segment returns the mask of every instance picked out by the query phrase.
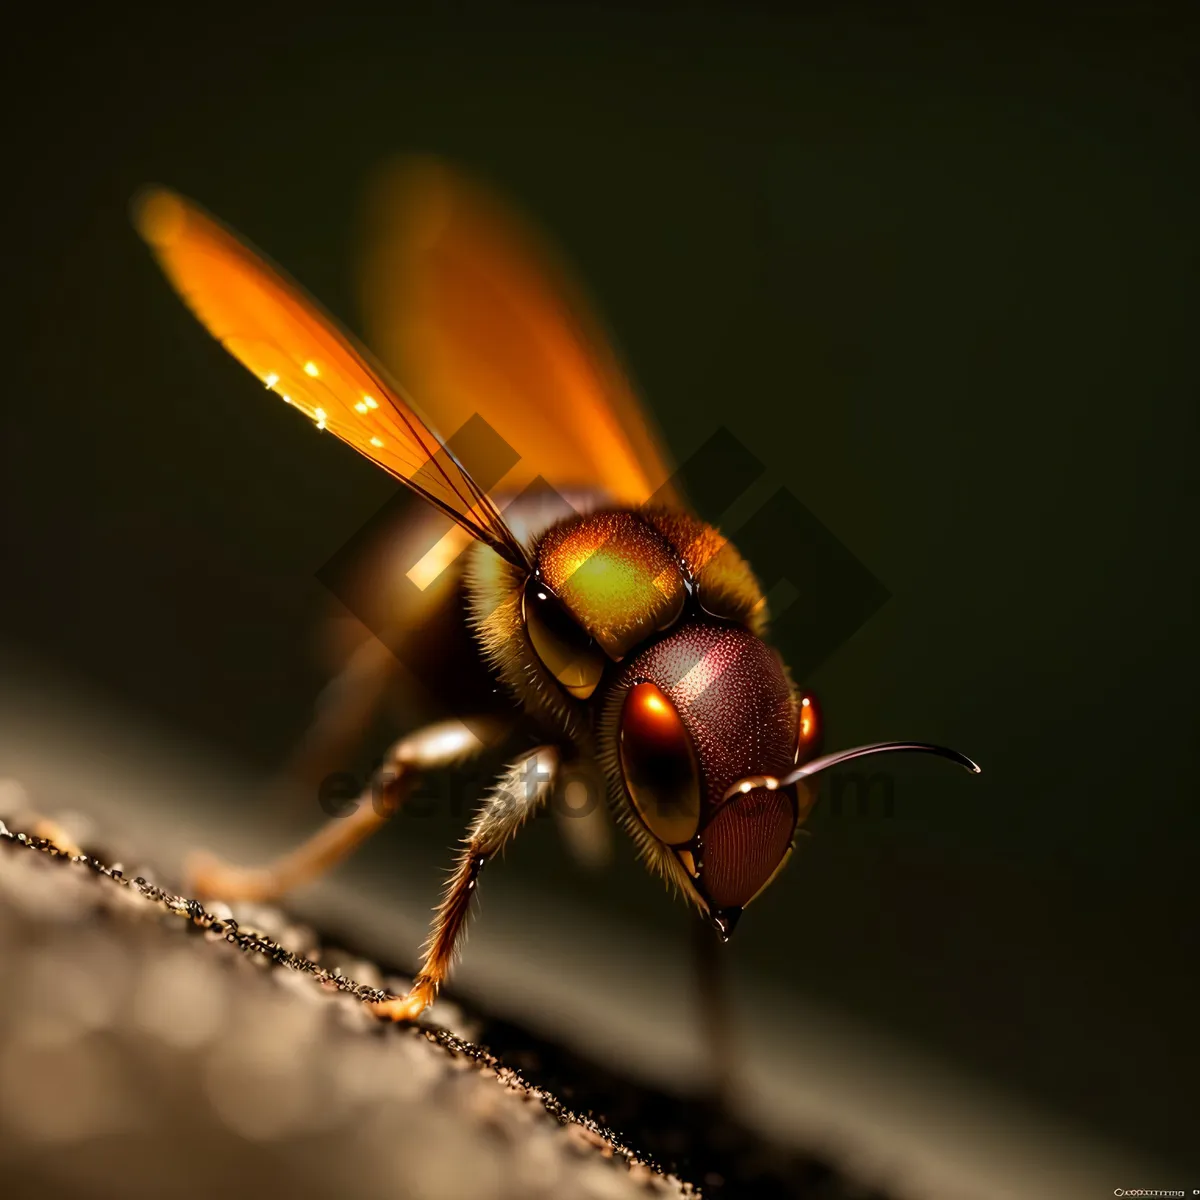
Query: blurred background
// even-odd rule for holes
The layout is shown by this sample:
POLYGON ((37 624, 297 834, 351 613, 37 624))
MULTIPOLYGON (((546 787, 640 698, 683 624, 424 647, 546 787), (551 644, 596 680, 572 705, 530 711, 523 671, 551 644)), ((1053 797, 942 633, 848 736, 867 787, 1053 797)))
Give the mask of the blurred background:
MULTIPOLYGON (((830 748, 904 736, 949 743, 985 765, 977 780, 930 760, 893 763, 894 811, 819 808, 787 875, 749 911, 729 948, 747 1040, 759 1039, 759 1095, 805 1095, 811 1119, 838 1075, 868 1081, 872 1128, 951 1160, 971 1146, 999 1171, 1047 1128, 1084 1164, 1092 1149, 1176 1168, 1194 1167, 1197 981, 1194 642, 1196 149, 1196 19, 1182 6, 1136 5, 1070 16, 1006 7, 1003 18, 927 6, 508 5, 430 9, 88 13, 51 24, 39 14, 3 48, 9 127, 4 262, 9 338, 3 426, 2 772, 142 831, 167 860, 200 843, 240 857, 287 844, 323 819, 315 795, 266 813, 248 800, 293 751, 329 672, 313 634, 337 605, 315 575, 396 491, 389 479, 276 404, 200 329, 169 289, 127 221, 130 196, 155 181, 194 197, 272 255, 353 329, 364 195, 373 172, 396 153, 435 152, 481 174, 513 197, 567 252, 607 321, 625 363, 679 460, 724 425, 767 467, 740 518, 785 486, 886 586, 891 599, 804 680, 824 702, 830 748), (936 1077, 945 1096, 978 1100, 918 1111, 913 1089, 936 1077)), ((609 874, 581 875, 564 855, 551 822, 535 823, 490 876, 462 971, 462 994, 509 1017, 686 1084, 692 1053, 687 913, 620 848, 609 874), (626 947, 647 963, 638 1005, 572 1007, 623 978, 626 947)), ((472 797, 445 796, 398 822, 305 903, 401 966, 408 965, 472 797)), ((826 1115, 832 1126, 863 1119, 869 1104, 849 1083, 826 1115)), ((397 726, 421 713, 417 693, 387 714, 397 726)))

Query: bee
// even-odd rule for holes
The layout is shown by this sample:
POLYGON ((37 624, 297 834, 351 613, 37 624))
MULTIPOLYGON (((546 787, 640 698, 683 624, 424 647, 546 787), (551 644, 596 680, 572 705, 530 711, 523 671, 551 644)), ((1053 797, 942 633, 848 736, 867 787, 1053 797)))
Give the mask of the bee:
POLYGON ((883 752, 922 751, 980 770, 963 754, 930 744, 885 742, 822 755, 822 717, 815 696, 798 688, 768 638, 766 602, 751 567, 726 538, 689 509, 649 421, 577 292, 530 231, 481 188, 438 162, 409 163, 382 187, 389 223, 371 279, 383 348, 411 382, 414 399, 290 278, 198 206, 166 189, 144 192, 135 205, 135 224, 180 296, 214 337, 276 396, 404 484, 452 523, 408 574, 410 589, 433 597, 422 618, 396 617, 409 642, 425 640, 436 664, 440 645, 426 629, 450 627, 464 645, 485 704, 478 721, 442 722, 398 739, 372 786, 388 803, 363 804, 272 867, 245 871, 204 857, 192 865, 196 891, 229 899, 274 897, 339 860, 386 821, 422 776, 480 753, 496 728, 525 742, 474 816, 433 922, 410 992, 375 1005, 381 1018, 413 1021, 430 1005, 450 971, 482 869, 538 810, 554 802, 577 767, 601 781, 608 810, 632 838, 646 866, 679 891, 726 940, 746 907, 780 874, 815 799, 814 776, 842 762, 883 752), (502 505, 496 479, 481 481, 446 437, 480 419, 520 456, 502 478, 512 502, 502 505))

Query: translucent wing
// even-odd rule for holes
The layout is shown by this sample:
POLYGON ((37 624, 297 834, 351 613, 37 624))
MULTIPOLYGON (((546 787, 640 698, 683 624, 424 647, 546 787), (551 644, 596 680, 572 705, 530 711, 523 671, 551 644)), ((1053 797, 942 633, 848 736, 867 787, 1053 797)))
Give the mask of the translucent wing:
POLYGON ((525 553, 490 500, 395 385, 387 381, 382 369, 293 281, 197 206, 171 192, 156 189, 140 199, 135 214, 136 225, 175 288, 209 332, 266 385, 312 420, 319 429, 327 429, 454 519, 462 528, 515 564, 527 565, 525 553))
POLYGON ((478 414, 521 456, 503 483, 514 494, 539 475, 564 495, 599 492, 615 503, 639 505, 653 496, 663 502, 678 502, 658 438, 568 274, 523 224, 483 190, 435 160, 404 161, 382 173, 371 196, 363 282, 366 332, 386 363, 403 377, 443 429, 452 432, 478 414))

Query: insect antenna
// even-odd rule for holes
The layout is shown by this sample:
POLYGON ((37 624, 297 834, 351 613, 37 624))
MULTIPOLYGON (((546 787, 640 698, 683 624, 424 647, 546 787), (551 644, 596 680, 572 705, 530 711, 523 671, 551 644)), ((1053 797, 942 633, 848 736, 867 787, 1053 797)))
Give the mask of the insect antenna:
POLYGON ((981 774, 981 767, 967 756, 948 748, 929 743, 913 742, 885 742, 866 745, 837 752, 808 761, 781 778, 770 775, 749 776, 735 782, 726 792, 722 800, 727 800, 736 794, 748 792, 756 788, 774 789, 784 787, 841 764, 861 758, 886 753, 912 752, 929 754, 947 759, 975 774, 981 774))

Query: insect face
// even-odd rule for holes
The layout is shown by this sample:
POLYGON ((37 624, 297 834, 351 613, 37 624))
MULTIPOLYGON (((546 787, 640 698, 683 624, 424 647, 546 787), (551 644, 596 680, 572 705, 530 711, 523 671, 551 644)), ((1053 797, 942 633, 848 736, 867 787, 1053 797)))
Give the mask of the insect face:
POLYGON ((726 932, 739 912, 771 879, 790 850, 800 814, 796 788, 755 787, 726 798, 729 788, 752 773, 782 775, 796 765, 799 744, 815 740, 814 710, 805 714, 778 656, 749 627, 754 601, 733 587, 725 620, 704 602, 722 597, 720 571, 741 568, 731 546, 703 573, 687 565, 696 531, 652 514, 612 509, 565 521, 545 532, 536 549, 536 568, 524 585, 522 612, 528 646, 560 688, 595 716, 597 757, 605 765, 612 804, 650 860, 694 898, 726 932))
POLYGON ((795 788, 756 787, 725 798, 730 787, 753 772, 783 776, 796 763, 799 705, 778 655, 747 630, 714 622, 685 623, 648 647, 626 666, 608 702, 615 716, 620 782, 646 832, 669 849, 721 931, 727 935, 741 911, 769 881, 790 851, 800 813, 795 788))

